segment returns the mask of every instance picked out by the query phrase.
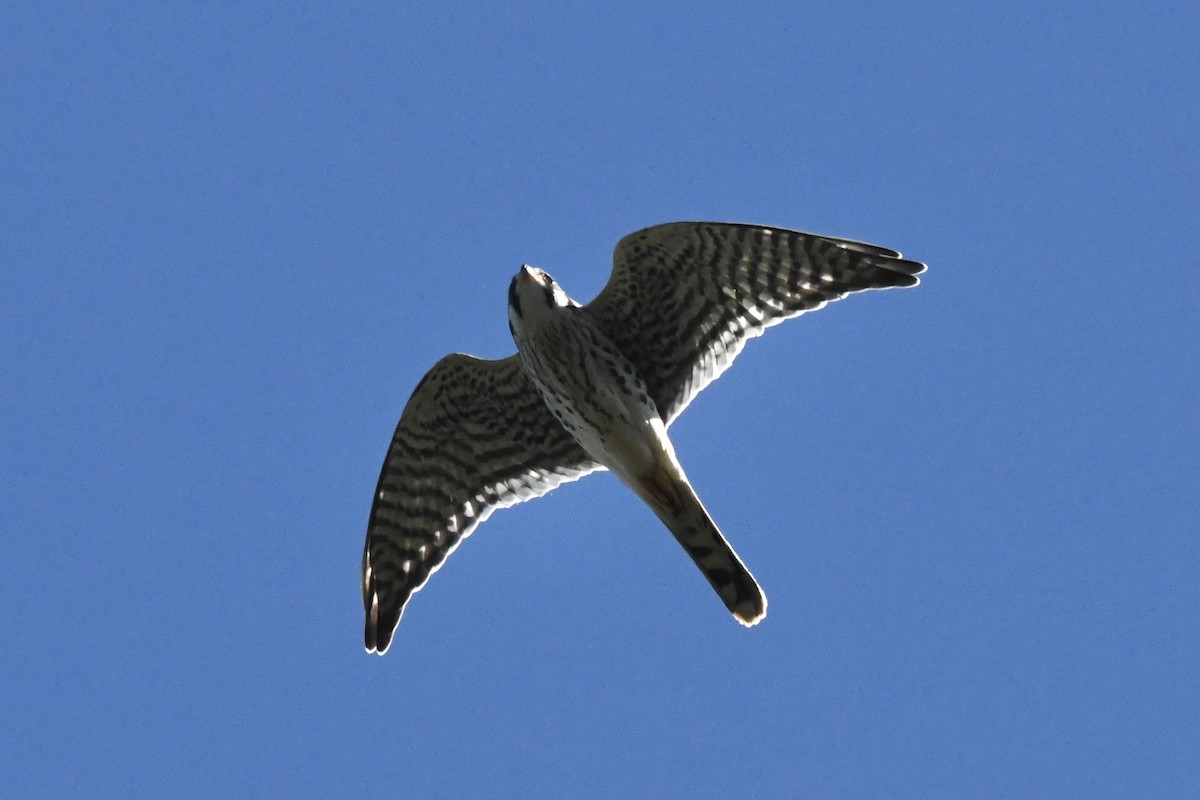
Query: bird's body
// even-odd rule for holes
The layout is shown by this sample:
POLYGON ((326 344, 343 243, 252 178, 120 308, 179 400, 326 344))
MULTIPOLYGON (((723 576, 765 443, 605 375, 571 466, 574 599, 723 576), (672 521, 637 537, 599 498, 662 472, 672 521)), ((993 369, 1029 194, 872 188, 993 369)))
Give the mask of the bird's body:
POLYGON ((577 304, 568 299, 545 272, 524 267, 513 280, 510 296, 510 325, 521 361, 555 419, 571 434, 591 458, 610 470, 650 506, 689 554, 738 620, 752 626, 765 615, 766 600, 757 584, 715 525, 687 480, 656 405, 635 366, 577 304))
POLYGON ((572 301, 545 272, 524 266, 509 286, 509 323, 519 354, 496 362, 459 355, 446 357, 419 383, 398 425, 379 480, 362 561, 367 650, 385 652, 406 602, 465 536, 494 509, 539 496, 560 483, 606 467, 645 501, 684 547, 734 616, 748 626, 765 616, 766 600, 757 583, 721 534, 690 485, 666 432, 670 423, 705 385, 726 369, 747 340, 773 324, 859 289, 915 285, 924 266, 880 247, 779 229, 719 223, 675 223, 647 229, 624 238, 617 248, 612 280, 587 307, 572 301))

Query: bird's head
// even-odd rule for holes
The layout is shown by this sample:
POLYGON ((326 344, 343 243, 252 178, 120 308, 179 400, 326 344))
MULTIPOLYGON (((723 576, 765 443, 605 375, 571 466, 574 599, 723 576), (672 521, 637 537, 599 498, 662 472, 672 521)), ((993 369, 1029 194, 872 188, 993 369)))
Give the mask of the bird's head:
POLYGON ((515 339, 519 331, 539 325, 550 318, 557 310, 576 305, 547 273, 540 269, 523 265, 514 277, 510 285, 508 297, 508 306, 510 329, 515 339))

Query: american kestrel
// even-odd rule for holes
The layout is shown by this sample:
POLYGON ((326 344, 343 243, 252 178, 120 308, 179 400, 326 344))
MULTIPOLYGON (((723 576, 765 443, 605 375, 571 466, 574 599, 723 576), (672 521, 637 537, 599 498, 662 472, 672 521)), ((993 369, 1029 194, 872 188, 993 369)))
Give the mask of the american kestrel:
POLYGON ((700 502, 676 456, 666 429, 694 397, 729 366, 748 340, 773 325, 860 290, 915 286, 925 266, 888 249, 854 241, 762 226, 706 222, 678 222, 651 227, 624 237, 615 248, 613 272, 604 290, 586 307, 575 302, 543 271, 524 265, 511 282, 508 298, 510 328, 518 353, 497 361, 453 353, 437 363, 415 388, 395 430, 374 495, 362 564, 366 649, 386 653, 406 604, 466 536, 495 510, 533 498, 596 470, 609 469, 653 510, 691 557, 735 618, 746 627, 766 616, 766 597, 700 502))

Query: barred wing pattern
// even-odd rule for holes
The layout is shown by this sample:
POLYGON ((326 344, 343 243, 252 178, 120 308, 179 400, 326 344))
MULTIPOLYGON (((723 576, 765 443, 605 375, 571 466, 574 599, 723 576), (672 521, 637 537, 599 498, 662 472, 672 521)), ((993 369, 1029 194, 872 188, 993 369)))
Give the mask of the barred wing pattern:
POLYGON ((585 309, 639 370, 665 422, 670 424, 697 394, 729 367, 748 339, 760 335, 768 327, 860 290, 915 286, 926 265, 904 259, 895 251, 854 241, 762 226, 705 222, 680 222, 651 227, 624 237, 615 248, 613 272, 607 285, 585 309))
POLYGON ((366 612, 365 643, 368 651, 385 653, 406 604, 466 536, 495 510, 543 495, 555 487, 601 469, 552 416, 515 355, 495 362, 455 353, 440 360, 419 383, 401 416, 383 465, 372 506, 362 564, 362 592, 366 612))

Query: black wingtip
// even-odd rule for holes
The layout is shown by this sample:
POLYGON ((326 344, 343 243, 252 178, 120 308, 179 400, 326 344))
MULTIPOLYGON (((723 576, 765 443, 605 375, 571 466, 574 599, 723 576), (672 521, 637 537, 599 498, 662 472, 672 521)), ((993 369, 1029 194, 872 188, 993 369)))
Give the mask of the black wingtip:
POLYGON ((364 555, 363 576, 362 575, 364 609, 365 613, 364 640, 366 651, 384 655, 390 646, 401 615, 403 611, 403 606, 394 610, 387 608, 381 599, 375 585, 375 577, 369 561, 369 556, 364 555))
POLYGON ((906 275, 910 280, 901 284, 905 286, 914 286, 919 284, 920 282, 917 276, 923 273, 927 270, 927 265, 923 263, 900 258, 887 262, 884 266, 889 270, 906 275))
POLYGON ((888 262, 881 266, 890 273, 889 277, 892 277, 892 286, 900 288, 914 287, 920 284, 920 280, 917 276, 925 272, 927 268, 924 263, 900 259, 888 262))
POLYGON ((919 285, 920 280, 917 276, 925 272, 927 268, 923 263, 896 257, 871 258, 871 264, 874 269, 870 270, 870 285, 866 288, 907 288, 919 285))
POLYGON ((839 247, 868 257, 868 262, 878 270, 875 276, 879 281, 874 288, 900 288, 917 286, 920 282, 917 276, 927 271, 927 267, 924 263, 903 258, 900 252, 859 241, 832 237, 827 237, 839 247))
POLYGON ((366 614, 364 633, 364 641, 367 652, 383 656, 388 650, 393 640, 395 630, 398 625, 400 614, 381 612, 377 598, 366 614))

